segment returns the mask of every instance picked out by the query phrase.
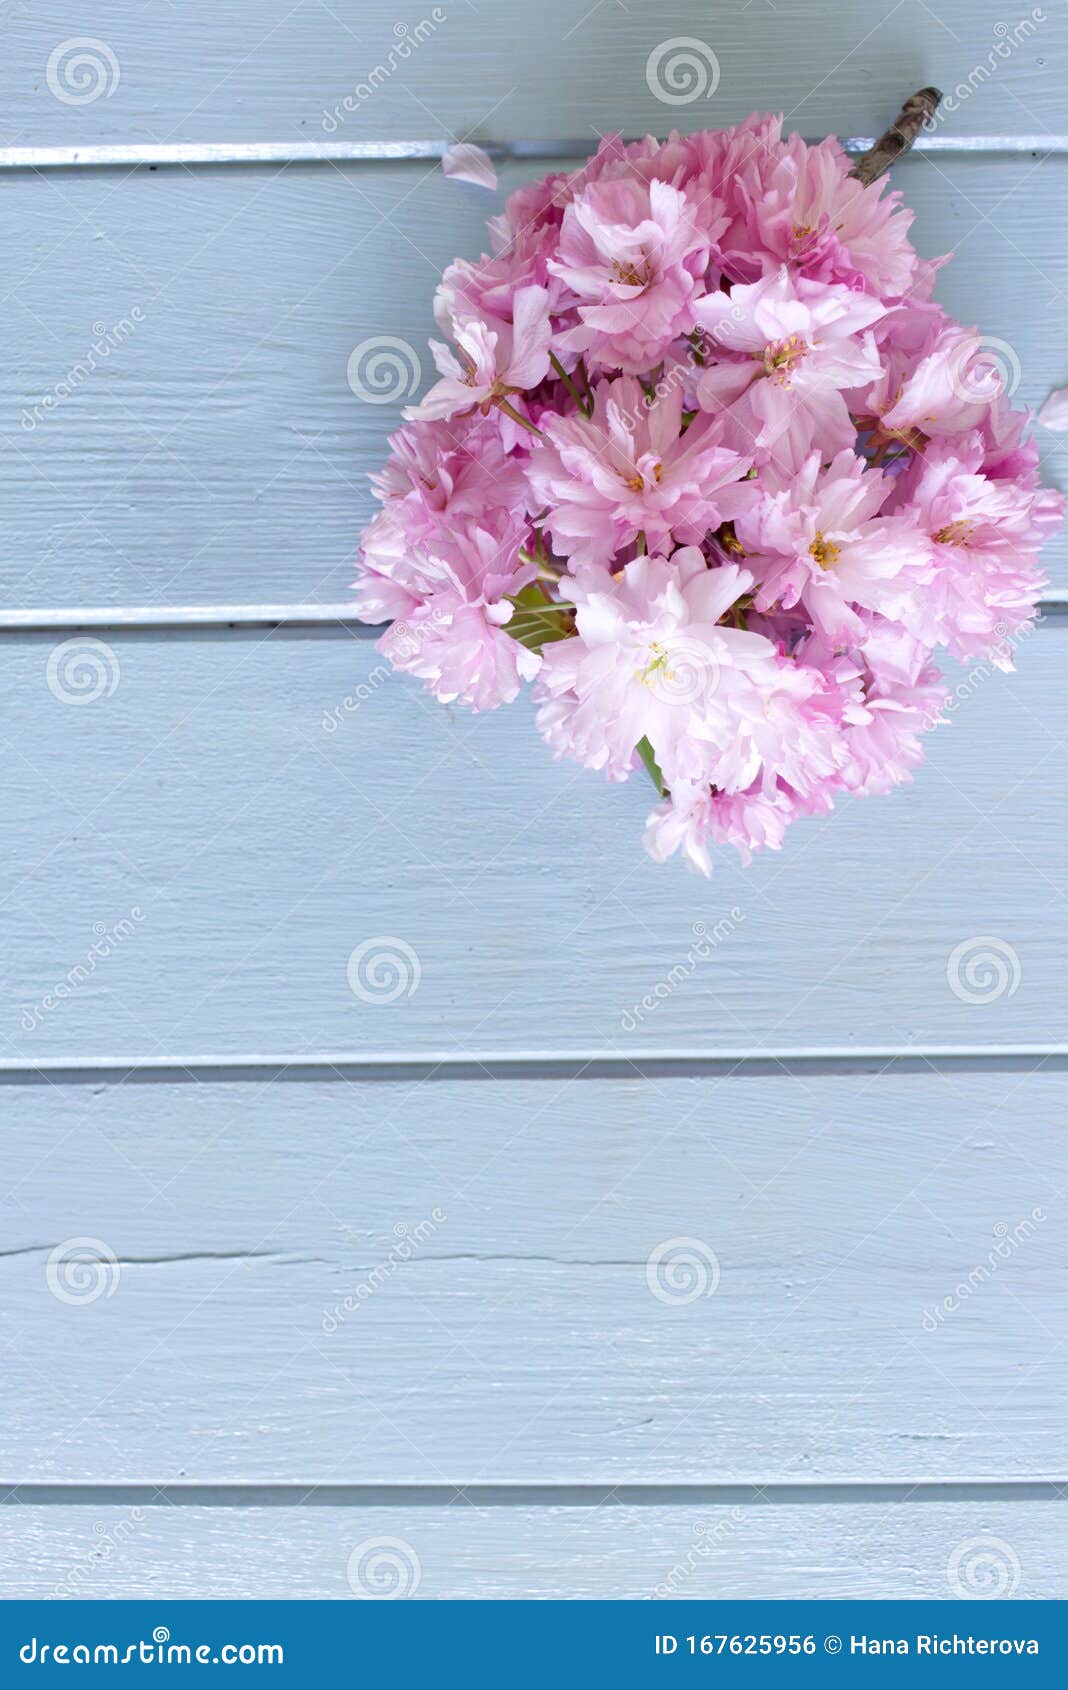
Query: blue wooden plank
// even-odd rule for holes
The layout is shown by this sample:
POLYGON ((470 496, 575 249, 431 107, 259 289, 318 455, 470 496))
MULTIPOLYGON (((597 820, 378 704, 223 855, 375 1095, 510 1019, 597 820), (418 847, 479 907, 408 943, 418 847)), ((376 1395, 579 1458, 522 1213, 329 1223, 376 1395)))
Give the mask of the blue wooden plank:
POLYGON ((1063 968, 1065 788, 1059 777, 1065 731, 1064 622, 1052 621, 1023 644, 1015 677, 978 668, 961 678, 951 723, 930 737, 930 760, 912 785, 884 798, 843 803, 832 816, 796 825, 785 849, 744 868, 725 851, 711 882, 645 859, 639 837, 652 797, 637 778, 621 788, 549 759, 525 702, 478 719, 431 703, 410 678, 394 676, 368 641, 324 634, 117 634, 86 654, 101 667, 99 696, 79 706, 48 690, 57 635, 7 635, 2 709, 6 796, 0 833, 10 878, 4 904, 10 959, 0 991, 0 1054, 15 1061, 343 1054, 381 1061, 479 1054, 625 1057, 943 1045, 1055 1044, 1063 1040, 1068 989, 1063 968))
POLYGON ((390 1569, 412 1599, 497 1599, 952 1599, 989 1594, 991 1578, 1018 1599, 1064 1599, 1066 1583, 1064 1505, 1056 1502, 777 1506, 480 1509, 459 1501, 453 1508, 286 1508, 59 1507, 11 1509, 0 1549, 0 1577, 10 1598, 118 1597, 351 1599, 375 1568, 390 1590, 390 1569))
POLYGON ((936 10, 916 0, 853 0, 848 8, 830 8, 821 0, 796 0, 790 7, 736 6, 732 0, 607 0, 594 6, 543 0, 534 31, 517 23, 515 0, 415 5, 401 18, 391 0, 336 0, 330 6, 286 0, 189 0, 180 8, 154 7, 150 26, 125 0, 96 0, 90 18, 77 0, 54 0, 43 15, 15 9, 7 21, 9 44, 0 78, 6 137, 52 144, 175 139, 259 140, 341 133, 356 139, 468 132, 511 138, 735 122, 756 106, 787 111, 806 131, 868 133, 894 116, 901 96, 928 82, 959 92, 949 121, 964 133, 1056 129, 1064 117, 1057 66, 1068 36, 1063 8, 1022 6, 1010 16, 997 0, 941 0, 936 10), (690 76, 661 47, 681 37, 699 42, 690 76), (688 103, 668 103, 663 94, 692 96, 688 103))
MULTIPOLYGON (((355 397, 346 375, 354 347, 385 334, 405 341, 424 388, 433 374, 426 346, 435 281, 453 255, 480 253, 494 196, 442 177, 435 165, 262 169, 9 178, 0 202, 11 332, 0 350, 0 468, 6 509, 0 536, 0 608, 335 603, 346 598, 359 534, 374 509, 366 476, 381 464, 403 400, 371 404, 355 397)), ((1021 403, 1038 405, 1068 374, 1055 349, 1068 345, 1068 298, 1059 285, 1068 253, 1063 203, 1068 160, 967 158, 907 160, 899 179, 916 212, 915 242, 926 255, 955 251, 937 290, 946 307, 990 337, 1021 403)), ((1047 480, 1065 483, 1065 436, 1040 431, 1047 480)), ((1068 539, 1050 546, 1046 563, 1056 586, 1068 589, 1068 539)), ((505 167, 505 187, 530 179, 545 168, 532 162, 505 167)))
POLYGON ((10 1192, 0 1270, 0 1336, 9 1391, 0 1439, 0 1472, 7 1482, 453 1483, 894 1481, 1065 1477, 1064 1282, 1062 1079, 1038 1075, 881 1078, 394 1084, 18 1086, 4 1088, 10 1192))

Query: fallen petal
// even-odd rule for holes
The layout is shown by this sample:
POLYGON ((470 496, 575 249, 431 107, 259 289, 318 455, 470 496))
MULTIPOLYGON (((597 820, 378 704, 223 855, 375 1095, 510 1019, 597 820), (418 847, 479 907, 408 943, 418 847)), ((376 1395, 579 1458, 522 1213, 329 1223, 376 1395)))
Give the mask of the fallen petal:
POLYGON ((497 189, 498 180, 495 168, 487 153, 474 143, 461 142, 450 145, 443 154, 442 168, 446 177, 457 178, 491 190, 497 189))
POLYGON ((1068 387, 1052 392, 1038 413, 1038 421, 1048 429, 1056 431, 1068 431, 1068 387))

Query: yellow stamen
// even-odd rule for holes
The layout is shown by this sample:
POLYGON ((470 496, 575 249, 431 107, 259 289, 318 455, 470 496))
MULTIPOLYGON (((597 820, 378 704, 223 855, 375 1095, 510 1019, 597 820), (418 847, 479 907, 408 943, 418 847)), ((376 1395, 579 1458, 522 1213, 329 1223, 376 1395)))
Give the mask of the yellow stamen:
POLYGON ((789 387, 794 366, 802 361, 810 349, 806 341, 794 333, 778 344, 768 344, 764 350, 763 361, 766 374, 779 386, 789 387))
POLYGON ((631 261, 622 261, 617 259, 613 261, 612 268, 616 282, 622 285, 643 288, 648 285, 649 277, 647 260, 640 268, 631 261))
POLYGON ((818 531, 808 551, 821 569, 829 569, 836 563, 840 555, 840 546, 836 543, 826 539, 822 532, 818 531))
POLYGON ((645 668, 635 672, 635 679, 645 685, 649 684, 652 677, 656 674, 663 673, 668 681, 672 678, 668 666, 669 659, 666 649, 661 642, 653 641, 650 647, 651 656, 645 668))
POLYGON ((964 519, 959 519, 946 525, 933 536, 936 543, 958 545, 966 547, 970 545, 974 524, 964 519))

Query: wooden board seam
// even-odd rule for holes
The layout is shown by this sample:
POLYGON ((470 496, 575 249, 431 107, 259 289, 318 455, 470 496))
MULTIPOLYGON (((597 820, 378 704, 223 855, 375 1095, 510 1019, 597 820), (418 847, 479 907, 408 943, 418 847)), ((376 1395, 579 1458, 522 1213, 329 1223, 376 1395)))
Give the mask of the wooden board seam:
POLYGON ((379 1483, 147 1483, 37 1483, 0 1485, 0 1503, 12 1506, 85 1506, 354 1507, 531 1506, 576 1508, 686 1505, 709 1506, 880 1504, 895 1502, 1023 1502, 1068 1499, 1068 1480, 1027 1476, 1018 1478, 881 1480, 848 1479, 719 1483, 537 1483, 533 1482, 379 1483))
POLYGON ((483 1052, 385 1053, 363 1056, 351 1052, 317 1053, 102 1057, 0 1058, 0 1083, 99 1083, 102 1077, 141 1083, 201 1083, 212 1080, 359 1080, 409 1083, 415 1080, 610 1079, 737 1077, 741 1078, 858 1076, 873 1073, 1018 1072, 1061 1071, 1068 1067, 1068 1044, 996 1044, 982 1046, 869 1047, 855 1050, 812 1047, 755 1052, 641 1051, 609 1057, 594 1049, 556 1056, 535 1052, 483 1052))
MULTIPOLYGON (((297 142, 293 141, 130 143, 63 146, 12 146, 0 148, 0 170, 43 170, 81 168, 124 168, 203 165, 249 165, 283 163, 351 163, 439 159, 450 142, 447 138, 430 140, 297 142)), ((1046 156, 1068 154, 1068 135, 1025 133, 1017 135, 921 136, 913 149, 916 154, 1017 154, 1033 152, 1046 156)), ((483 139, 478 143, 497 162, 587 157, 591 150, 590 139, 551 137, 502 142, 483 139)), ((854 155, 866 152, 875 142, 872 136, 842 136, 843 150, 854 155)))

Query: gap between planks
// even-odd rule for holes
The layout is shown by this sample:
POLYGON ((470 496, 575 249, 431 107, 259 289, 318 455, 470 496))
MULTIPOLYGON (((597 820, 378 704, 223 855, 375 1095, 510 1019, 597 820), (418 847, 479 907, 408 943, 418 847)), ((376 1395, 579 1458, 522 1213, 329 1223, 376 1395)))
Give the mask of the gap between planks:
MULTIPOLYGON (((288 628, 323 629, 351 637, 375 639, 385 632, 386 624, 370 625, 356 619, 352 603, 225 604, 181 606, 16 608, 0 607, 0 635, 92 629, 122 633, 161 629, 188 630, 288 628)), ((1038 602, 1038 622, 1058 621, 1068 615, 1068 588, 1051 590, 1038 602)))
POLYGON ((649 1078, 719 1078, 816 1077, 963 1072, 1060 1072, 1068 1069, 1068 1044, 993 1044, 984 1046, 917 1046, 907 1050, 874 1047, 711 1052, 671 1050, 608 1055, 597 1049, 558 1055, 533 1052, 326 1053, 103 1057, 1 1058, 0 1084, 189 1083, 307 1081, 411 1082, 427 1080, 641 1080, 649 1078))
MULTIPOLYGON (((194 142, 101 144, 74 146, 12 146, 0 148, 0 170, 30 170, 188 166, 398 162, 441 159, 448 139, 391 141, 253 142, 194 142)), ((1068 155, 1068 135, 1024 134, 1012 135, 949 136, 938 134, 920 135, 912 150, 914 154, 1010 154, 1068 155)), ((497 162, 588 157, 591 149, 588 138, 535 138, 503 142, 482 139, 479 144, 497 162)), ((874 146, 874 136, 848 136, 840 139, 845 152, 860 155, 874 146)))
POLYGON ((353 1507, 439 1507, 453 1505, 484 1507, 566 1507, 570 1508, 700 1506, 713 1507, 854 1504, 1058 1501, 1068 1496, 1068 1479, 1024 1477, 1011 1479, 770 1481, 715 1484, 687 1483, 393 1483, 245 1483, 54 1483, 0 1484, 0 1503, 12 1506, 44 1506, 353 1507))

